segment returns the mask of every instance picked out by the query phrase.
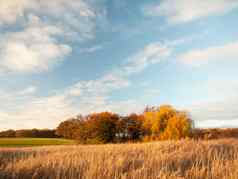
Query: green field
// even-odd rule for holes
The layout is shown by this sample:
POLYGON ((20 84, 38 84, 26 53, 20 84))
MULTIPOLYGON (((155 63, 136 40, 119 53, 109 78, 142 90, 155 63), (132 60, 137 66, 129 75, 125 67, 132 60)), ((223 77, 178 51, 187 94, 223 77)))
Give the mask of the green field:
POLYGON ((76 144, 76 141, 72 140, 65 139, 53 138, 0 138, 0 147, 20 147, 37 146, 60 145, 69 145, 76 144))

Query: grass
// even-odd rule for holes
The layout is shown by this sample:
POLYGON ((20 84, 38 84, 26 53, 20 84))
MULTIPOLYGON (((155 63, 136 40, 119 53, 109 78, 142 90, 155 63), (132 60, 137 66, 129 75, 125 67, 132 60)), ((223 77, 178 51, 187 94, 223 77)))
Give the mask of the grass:
POLYGON ((238 179, 238 140, 232 139, 223 139, 225 140, 201 141, 186 140, 182 141, 171 141, 150 143, 138 144, 121 144, 95 145, 81 146, 83 145, 59 146, 52 146, 28 148, 4 148, 0 149, 0 178, 9 179, 33 179, 44 178, 67 179, 81 179, 85 178, 90 179, 144 179, 206 179, 238 179))
POLYGON ((76 142, 72 140, 63 139, 57 138, 0 138, 0 147, 24 147, 37 146, 54 145, 66 145, 75 144, 76 142))

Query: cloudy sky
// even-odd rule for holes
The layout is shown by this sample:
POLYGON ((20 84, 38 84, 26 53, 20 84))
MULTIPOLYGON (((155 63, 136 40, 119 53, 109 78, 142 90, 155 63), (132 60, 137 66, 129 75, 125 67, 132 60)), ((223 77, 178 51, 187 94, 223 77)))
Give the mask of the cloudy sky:
POLYGON ((141 0, 134 1, 122 0, 0 0, 0 129, 37 128, 55 128, 60 121, 80 113, 85 114, 95 111, 113 111, 122 114, 133 112, 141 112, 146 105, 172 104, 178 108, 189 111, 197 127, 238 127, 238 0, 141 0))

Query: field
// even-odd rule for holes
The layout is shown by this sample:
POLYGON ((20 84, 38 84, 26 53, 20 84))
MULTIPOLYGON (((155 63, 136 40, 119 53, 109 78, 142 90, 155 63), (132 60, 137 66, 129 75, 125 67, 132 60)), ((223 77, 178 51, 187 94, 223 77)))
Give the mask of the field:
POLYGON ((232 139, 225 139, 221 140, 201 141, 190 140, 161 142, 138 144, 126 144, 90 145, 55 146, 18 148, 0 148, 0 178, 8 179, 12 178, 21 179, 39 179, 52 179, 107 179, 152 179, 157 178, 166 179, 180 179, 184 178, 189 179, 238 179, 238 140, 232 139))
POLYGON ((71 140, 55 138, 0 138, 0 147, 16 147, 37 146, 54 145, 66 145, 75 144, 75 141, 71 140))

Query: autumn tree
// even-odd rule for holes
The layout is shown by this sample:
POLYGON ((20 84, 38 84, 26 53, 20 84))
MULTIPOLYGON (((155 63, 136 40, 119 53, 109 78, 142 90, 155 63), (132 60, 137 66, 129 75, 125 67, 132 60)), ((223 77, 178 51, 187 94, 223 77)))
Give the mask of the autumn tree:
POLYGON ((86 138, 87 139, 83 139, 88 143, 106 143, 113 142, 116 136, 117 130, 117 125, 119 118, 120 117, 116 114, 115 114, 108 112, 103 112, 99 113, 94 113, 87 116, 86 122, 83 129, 81 130, 86 138))
POLYGON ((118 125, 118 133, 117 137, 123 141, 128 140, 136 140, 140 139, 144 132, 142 127, 143 121, 143 115, 131 114, 129 116, 121 117, 119 122, 118 125))
POLYGON ((168 123, 164 131, 160 137, 162 139, 174 139, 176 140, 188 137, 190 137, 192 128, 192 121, 185 112, 177 112, 176 115, 172 116, 168 121, 168 123))
POLYGON ((144 113, 144 119, 143 126, 146 132, 146 138, 150 140, 161 139, 180 138, 188 136, 191 128, 192 128, 192 124, 186 113, 178 111, 171 106, 167 105, 162 105, 164 106, 148 108, 149 107, 147 107, 144 113))
POLYGON ((80 114, 80 116, 78 116, 74 118, 69 119, 60 123, 58 127, 56 129, 56 134, 65 138, 70 139, 74 139, 76 136, 76 131, 82 126, 84 122, 83 123, 83 118, 80 114))
POLYGON ((175 115, 176 115, 176 110, 172 107, 168 105, 165 105, 158 108, 154 107, 153 107, 149 109, 148 107, 145 113, 144 111, 144 123, 143 125, 146 130, 148 135, 151 135, 156 136, 163 132, 165 129, 167 125, 169 119, 175 115))

